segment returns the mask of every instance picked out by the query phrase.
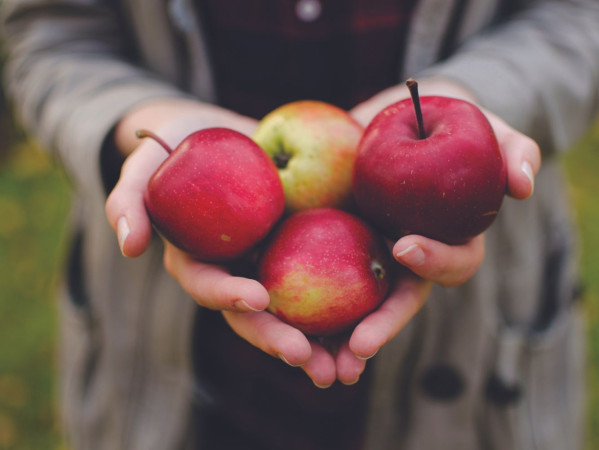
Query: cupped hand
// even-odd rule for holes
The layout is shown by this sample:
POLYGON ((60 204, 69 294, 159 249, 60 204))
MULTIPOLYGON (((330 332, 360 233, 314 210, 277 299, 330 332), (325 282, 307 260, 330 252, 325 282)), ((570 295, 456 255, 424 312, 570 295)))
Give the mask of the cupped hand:
MULTIPOLYGON (((182 99, 164 99, 145 104, 121 120, 115 132, 115 142, 119 150, 127 157, 122 169, 120 179, 106 201, 105 209, 108 221, 116 233, 122 253, 129 258, 139 256, 148 248, 152 235, 152 228, 144 203, 144 195, 149 179, 168 155, 159 144, 150 139, 138 140, 135 135, 137 129, 151 130, 173 148, 191 132, 207 127, 222 126, 230 128, 250 136, 257 125, 256 121, 216 107, 182 99)), ((164 264, 167 271, 200 306, 216 310, 222 310, 236 332, 244 339, 259 348, 291 365, 301 365, 317 384, 330 384, 335 378, 335 368, 328 353, 316 344, 311 343, 301 332, 280 321, 269 313, 263 311, 269 304, 269 295, 265 288, 254 279, 232 275, 226 266, 199 262, 164 239, 164 264), (332 366, 332 381, 330 370, 332 366)))
POLYGON ((312 380, 315 385, 321 388, 329 387, 337 380, 346 385, 356 384, 366 365, 366 361, 377 353, 379 349, 399 332, 420 309, 424 303, 433 282, 425 280, 406 272, 397 278, 389 295, 377 309, 359 322, 350 335, 324 339, 308 337, 295 328, 283 322, 275 316, 266 311, 243 313, 228 310, 222 311, 226 321, 237 334, 256 347, 292 366, 301 368, 312 380))
MULTIPOLYGON (((346 345, 342 346, 336 357, 337 378, 346 383, 356 380, 365 367, 365 361, 377 353, 380 348, 397 334, 423 306, 433 283, 448 287, 461 285, 474 275, 484 258, 484 235, 480 234, 463 245, 449 245, 418 235, 404 236, 395 243, 392 250, 394 258, 409 271, 397 280, 395 287, 385 302, 374 312, 362 320, 355 329, 346 345)), ((503 120, 488 110, 481 108, 494 130, 507 167, 507 195, 517 199, 527 199, 534 192, 534 178, 541 166, 541 152, 535 141, 511 127, 503 120)), ((365 127, 378 112, 390 104, 409 97, 409 90, 404 86, 398 85, 382 92, 354 108, 350 113, 365 127)), ((419 80, 420 95, 442 95, 460 98, 477 104, 475 96, 462 86, 451 81, 438 78, 419 80)))
POLYGON ((464 282, 472 276, 482 261, 484 254, 484 239, 482 234, 462 245, 449 245, 420 236, 412 235, 403 238, 393 246, 393 253, 403 267, 399 269, 390 293, 380 307, 360 321, 353 331, 347 343, 342 346, 336 357, 337 378, 345 384, 351 384, 357 380, 364 369, 367 360, 371 358, 388 342, 397 335, 420 310, 426 302, 433 283, 445 286, 455 286, 464 282), (409 250, 398 256, 398 249, 404 246, 409 250), (408 261, 408 253, 413 258, 408 261))
POLYGON ((143 198, 149 179, 169 154, 157 143, 150 139, 139 140, 136 136, 136 130, 145 129, 153 132, 174 149, 186 136, 199 129, 211 127, 227 127, 248 135, 252 134, 257 125, 255 120, 212 105, 186 99, 158 99, 144 104, 132 111, 121 120, 115 129, 115 145, 126 158, 119 180, 106 202, 105 209, 108 221, 116 233, 121 250, 125 256, 134 257, 141 255, 150 243, 152 233, 150 220, 146 211, 143 198))
MULTIPOLYGON (((120 179, 107 199, 105 209, 108 221, 116 233, 122 253, 129 258, 139 256, 148 248, 152 235, 152 227, 144 203, 144 194, 149 180, 158 167, 168 156, 167 152, 157 143, 150 139, 139 140, 134 133, 139 129, 151 130, 173 148, 192 132, 209 127, 227 127, 251 136, 258 123, 254 120, 217 107, 185 99, 160 99, 145 104, 122 119, 115 131, 115 145, 127 157, 121 171, 120 179)), ((200 305, 213 309, 229 309, 237 311, 252 311, 265 309, 269 302, 268 293, 257 281, 242 277, 232 277, 224 267, 198 262, 165 240, 164 260, 167 271, 187 290, 200 305)))
MULTIPOLYGON (((422 278, 433 280, 444 286, 454 286, 463 283, 475 273, 484 256, 484 241, 482 235, 476 237, 464 245, 449 246, 417 235, 409 235, 398 240, 393 249, 393 254, 396 260, 422 278)), ((514 198, 524 200, 534 192, 534 178, 541 166, 541 153, 538 145, 534 140, 513 128, 495 114, 481 107, 494 131, 507 168, 507 183, 506 194, 514 198)), ((397 85, 381 92, 370 99, 356 106, 350 113, 365 126, 386 106, 410 96, 408 89, 403 85, 397 85)), ((477 100, 473 93, 456 82, 438 77, 418 80, 420 95, 438 95, 458 98, 477 104, 477 100)))
POLYGON ((376 354, 380 348, 398 334, 423 306, 434 282, 448 286, 452 286, 462 283, 472 275, 482 260, 484 253, 484 240, 482 234, 461 246, 452 246, 418 236, 408 236, 411 242, 420 244, 426 256, 418 265, 419 276, 407 269, 400 269, 393 283, 390 294, 378 308, 361 320, 349 335, 338 341, 334 347, 327 345, 321 340, 306 337, 303 333, 267 312, 239 313, 231 310, 223 311, 223 315, 234 331, 255 346, 293 366, 301 367, 318 387, 328 387, 338 380, 347 386, 356 383, 366 366, 366 361, 376 354))

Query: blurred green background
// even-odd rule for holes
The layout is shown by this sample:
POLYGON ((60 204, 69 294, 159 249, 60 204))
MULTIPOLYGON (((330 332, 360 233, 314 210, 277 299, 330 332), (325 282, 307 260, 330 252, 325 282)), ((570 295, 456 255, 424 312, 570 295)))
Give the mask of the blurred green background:
MULTIPOLYGON (((65 255, 66 238, 64 226, 69 207, 69 182, 54 160, 25 139, 11 122, 0 93, 0 449, 63 449, 56 414, 55 361, 56 310, 55 293, 65 255)), ((597 196, 599 192, 599 120, 586 136, 572 150, 563 161, 571 180, 571 191, 582 235, 582 272, 585 289, 582 305, 588 320, 588 349, 589 407, 587 449, 599 449, 599 276, 599 200, 597 196)))
POLYGON ((57 329, 56 320, 55 289, 64 256, 65 242, 64 224, 69 206, 69 193, 67 181, 53 160, 26 141, 15 130, 2 109, 0 113, 0 449, 54 449, 61 448, 55 413, 55 381, 54 362, 55 338, 57 329))

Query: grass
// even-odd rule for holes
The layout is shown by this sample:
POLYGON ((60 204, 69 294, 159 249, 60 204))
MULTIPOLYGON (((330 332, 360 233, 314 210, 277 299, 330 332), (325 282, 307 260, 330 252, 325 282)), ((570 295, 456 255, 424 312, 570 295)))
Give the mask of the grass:
POLYGON ((564 159, 564 163, 570 183, 571 197, 574 203, 581 235, 581 275, 584 288, 583 307, 586 315, 588 331, 588 406, 589 410, 587 426, 588 435, 587 440, 587 450, 599 448, 599 276, 599 219, 599 177, 597 173, 599 168, 599 119, 585 137, 564 159))
POLYGON ((51 159, 25 143, 21 143, 4 157, 0 167, 0 448, 25 450, 60 448, 61 442, 56 423, 55 404, 55 380, 54 365, 55 357, 56 313, 54 294, 64 252, 64 222, 69 206, 68 186, 65 178, 51 159))
MULTIPOLYGON (((54 294, 65 252, 64 222, 69 208, 69 190, 66 178, 52 159, 26 142, 17 140, 10 152, 4 154, 0 163, 0 449, 59 449, 64 447, 59 434, 56 420, 55 359, 56 310, 54 294)), ((599 204, 599 178, 596 173, 599 163, 599 121, 590 132, 564 159, 564 165, 571 181, 571 190, 582 235, 582 277, 586 288, 583 303, 588 321, 589 353, 589 407, 587 449, 599 448, 599 280, 599 204)), ((6 133, 0 128, 0 157, 3 152, 1 144, 6 144, 6 133)))

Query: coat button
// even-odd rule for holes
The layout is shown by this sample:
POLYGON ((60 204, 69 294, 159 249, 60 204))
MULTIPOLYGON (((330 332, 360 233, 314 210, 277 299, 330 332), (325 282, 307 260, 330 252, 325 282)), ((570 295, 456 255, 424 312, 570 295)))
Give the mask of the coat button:
POLYGON ((319 18, 322 12, 322 5, 319 0, 299 0, 296 4, 295 11, 296 15, 301 21, 306 22, 313 22, 319 18))
POLYGON ((423 373, 420 381, 422 390, 431 398, 441 401, 450 401, 455 399, 461 395, 465 387, 465 383, 462 376, 454 369, 448 365, 443 363, 438 363, 431 366, 423 373))
POLYGON ((521 386, 517 383, 509 384, 494 374, 489 377, 486 385, 485 392, 488 400, 492 403, 499 407, 506 407, 514 404, 518 402, 522 396, 522 391, 521 386))

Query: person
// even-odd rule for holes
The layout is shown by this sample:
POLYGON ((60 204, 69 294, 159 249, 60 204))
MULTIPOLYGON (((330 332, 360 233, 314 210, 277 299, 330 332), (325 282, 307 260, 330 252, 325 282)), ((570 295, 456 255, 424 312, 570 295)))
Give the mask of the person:
POLYGON ((599 105, 599 9, 595 1, 455 1, 211 0, 197 1, 5 0, 2 6, 5 47, 7 51, 6 90, 23 125, 61 160, 75 187, 71 250, 61 306, 61 402, 69 441, 74 449, 277 448, 375 449, 580 448, 583 437, 583 344, 581 318, 576 303, 576 242, 557 158, 586 130, 599 105), (193 130, 221 125, 251 135, 262 115, 286 102, 311 97, 344 107, 364 125, 385 106, 409 95, 401 82, 410 75, 419 81, 421 93, 461 97, 482 107, 497 136, 508 170, 508 196, 492 228, 463 245, 450 246, 412 234, 393 243, 393 256, 414 275, 399 278, 382 307, 361 321, 335 352, 264 311, 270 299, 262 285, 228 267, 202 263, 156 237, 142 202, 145 185, 166 154, 154 143, 134 137, 136 128, 151 129, 173 146, 193 130))

